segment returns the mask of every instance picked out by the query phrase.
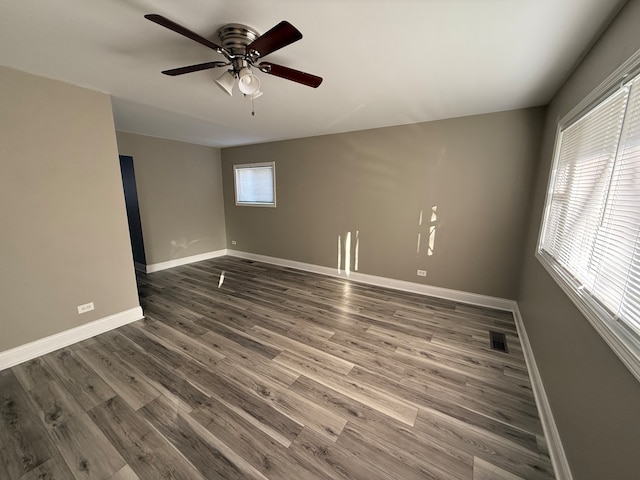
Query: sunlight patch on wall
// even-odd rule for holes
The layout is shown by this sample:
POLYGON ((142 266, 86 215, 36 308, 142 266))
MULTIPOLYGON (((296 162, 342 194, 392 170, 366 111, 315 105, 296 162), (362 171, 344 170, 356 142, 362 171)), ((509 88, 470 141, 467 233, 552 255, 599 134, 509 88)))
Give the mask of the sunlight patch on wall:
MULTIPOLYGON (((427 222, 426 216, 424 210, 420 210, 418 221, 418 227, 416 247, 416 254, 417 258, 421 258, 421 252, 426 251, 426 256, 429 257, 433 256, 435 252, 435 245, 436 235, 439 225, 438 220, 437 205, 433 205, 430 211, 430 215, 427 222), (423 248, 423 237, 427 241, 423 248)), ((425 265, 419 265, 418 275, 424 277, 426 270, 421 270, 425 265)))
POLYGON ((341 272, 341 235, 338 235, 337 240, 338 244, 337 245, 337 273, 340 274, 341 272))
POLYGON ((355 252, 354 271, 358 272, 359 254, 359 231, 356 231, 356 235, 355 252))
POLYGON ((347 276, 351 275, 350 274, 351 258, 351 232, 347 232, 345 239, 345 265, 344 269, 347 276))
POLYGON ((359 231, 355 231, 355 241, 352 241, 352 232, 350 231, 345 233, 344 246, 342 244, 342 235, 337 235, 337 271, 339 275, 343 269, 346 275, 349 276, 352 270, 352 264, 353 266, 353 271, 358 271, 359 267, 359 262, 360 240, 359 231))
POLYGON ((430 228, 428 247, 427 255, 432 256, 434 252, 435 244, 435 238, 437 223, 437 206, 432 206, 432 212, 430 221, 430 225, 429 230, 430 228))

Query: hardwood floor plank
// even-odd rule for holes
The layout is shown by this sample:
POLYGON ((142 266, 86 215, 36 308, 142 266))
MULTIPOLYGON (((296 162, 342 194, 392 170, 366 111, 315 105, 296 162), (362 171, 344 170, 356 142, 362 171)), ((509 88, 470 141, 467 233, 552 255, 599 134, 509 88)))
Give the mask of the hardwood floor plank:
POLYGON ((392 395, 377 390, 346 377, 327 370, 322 371, 318 366, 306 361, 303 357, 285 352, 273 360, 297 371, 330 389, 337 391, 358 401, 368 405, 376 410, 409 425, 413 425, 417 414, 417 408, 392 395))
MULTIPOLYGON (((209 347, 224 355, 227 358, 244 364, 246 362, 256 365, 269 365, 269 359, 256 351, 248 349, 221 335, 212 331, 210 331, 199 337, 199 340, 209 347)), ((281 373, 285 371, 282 367, 281 373)))
POLYGON ((231 362, 221 362, 216 371, 228 378, 245 387, 259 398, 265 400, 277 410, 299 423, 332 440, 336 441, 346 423, 345 419, 293 392, 288 389, 259 375, 255 374, 249 369, 244 368, 231 362))
POLYGON ((434 468, 430 469, 410 460, 408 455, 402 456, 398 454, 393 445, 376 442, 368 432, 348 423, 341 435, 338 444, 364 462, 371 462, 375 468, 382 471, 391 478, 400 478, 404 480, 448 480, 452 478, 449 473, 441 472, 434 468))
POLYGON ((375 467, 363 459, 355 452, 350 451, 305 428, 295 440, 290 448, 292 455, 309 464, 329 478, 348 480, 393 480, 394 478, 378 467, 375 467))
POLYGON ((191 416, 249 462, 271 480, 305 479, 314 480, 326 477, 314 471, 307 465, 292 457, 289 450, 271 436, 258 429, 250 422, 222 403, 212 397, 207 403, 192 412, 191 416))
POLYGON ((162 299, 163 303, 159 305, 155 298, 149 298, 147 299, 141 299, 141 305, 145 314, 145 317, 165 323, 166 325, 192 337, 196 337, 207 332, 206 328, 199 326, 194 322, 202 317, 202 315, 187 315, 181 314, 180 306, 166 299, 162 299))
POLYGON ((289 446, 296 437, 302 428, 301 424, 280 412, 262 399, 248 393, 245 388, 235 382, 232 378, 202 368, 197 364, 193 363, 184 365, 180 370, 183 374, 204 389, 210 394, 247 420, 285 446, 289 446))
POLYGON ((336 333, 336 329, 331 329, 315 325, 305 325, 303 326, 295 326, 287 330, 287 335, 292 338, 296 339, 296 337, 304 335, 312 335, 319 338, 328 339, 332 337, 336 333))
POLYGON ((274 362, 266 362, 249 358, 243 359, 244 361, 240 362, 228 355, 222 363, 231 364, 237 367, 241 368, 257 378, 261 378, 268 382, 276 384, 283 387, 288 387, 300 377, 300 373, 293 371, 274 362))
POLYGON ((175 372, 170 366, 165 364, 156 356, 150 355, 131 345, 126 345, 122 344, 122 349, 114 353, 117 357, 131 368, 136 373, 141 376, 157 390, 169 397, 181 406, 185 411, 189 411, 206 401, 206 395, 200 390, 193 386, 190 382, 180 375, 175 372))
POLYGON ((499 431, 502 435, 519 443, 523 443, 531 446, 535 444, 535 434, 542 430, 537 418, 529 417, 517 410, 512 403, 504 402, 497 406, 491 403, 486 404, 464 394, 464 389, 458 390, 435 384, 426 384, 409 381, 399 382, 359 367, 355 367, 348 376, 384 392, 395 392, 408 402, 420 408, 431 409, 444 413, 454 418, 462 419, 472 426, 477 426, 492 431, 499 431))
POLYGON ((56 373, 61 383, 71 394, 78 403, 86 410, 88 410, 98 404, 116 395, 115 391, 94 371, 80 358, 76 356, 70 348, 63 348, 42 358, 52 371, 56 373))
POLYGON ((14 367, 13 368, 13 373, 24 389, 27 392, 31 390, 40 388, 47 385, 58 381, 58 378, 47 365, 45 361, 45 356, 24 362, 14 367))
POLYGON ((480 409, 476 410, 468 406, 462 402, 451 401, 451 397, 455 397, 455 392, 451 392, 441 395, 426 387, 425 392, 432 392, 428 396, 429 402, 421 407, 423 408, 432 409, 445 414, 454 419, 458 419, 467 423, 469 428, 479 429, 497 434, 504 439, 522 446, 533 451, 538 449, 538 434, 527 431, 512 424, 507 423, 500 419, 497 419, 485 413, 480 409))
POLYGON ((116 396, 90 410, 89 414, 101 430, 109 439, 114 446, 141 480, 151 479, 196 480, 205 478, 158 433, 142 418, 121 399, 116 396))
POLYGON ((69 391, 62 386, 45 366, 42 357, 14 367, 18 377, 25 388, 30 387, 27 392, 40 418, 75 478, 107 478, 123 467, 126 463, 118 452, 87 415, 81 405, 77 403, 69 391), (49 381, 42 381, 47 376, 49 381))
POLYGON ((402 461, 413 462, 434 475, 440 474, 447 478, 453 478, 463 480, 469 479, 471 474, 472 456, 441 442, 436 441, 429 436, 421 433, 401 422, 393 419, 366 405, 338 392, 328 389, 324 386, 305 377, 301 377, 292 385, 291 389, 304 396, 348 419, 348 422, 367 430, 369 441, 378 441, 381 445, 389 447, 389 451, 396 453, 402 461))
POLYGON ((218 361, 224 359, 225 355, 217 351, 210 348, 198 340, 168 326, 162 322, 146 319, 141 323, 137 322, 132 326, 139 329, 153 340, 161 344, 167 348, 178 351, 192 359, 201 363, 205 366, 214 366, 218 361))
POLYGON ((267 330, 259 326, 254 326, 251 331, 257 337, 274 344, 279 345, 282 350, 286 350, 292 353, 303 354, 306 358, 340 374, 346 374, 353 368, 354 364, 314 347, 309 346, 304 343, 267 330))
POLYGON ((128 464, 121 469, 108 479, 111 480, 141 480, 138 476, 131 468, 128 464))
POLYGON ((102 346, 106 351, 115 353, 125 349, 129 349, 133 345, 137 346, 132 340, 128 339, 124 333, 119 329, 115 329, 104 333, 94 337, 98 344, 102 346))
POLYGON ((245 333, 236 329, 207 318, 199 321, 199 323, 207 327, 210 332, 214 332, 243 347, 267 358, 271 359, 278 355, 283 350, 268 341, 264 341, 263 337, 255 335, 253 330, 245 333))
POLYGON ((553 472, 551 464, 545 457, 509 442, 476 430, 465 428, 464 423, 441 414, 420 410, 415 426, 418 431, 428 433, 445 442, 462 449, 475 456, 482 458, 499 467, 529 480, 533 480, 553 478, 553 472))
POLYGON ((17 479, 39 467, 59 453, 50 438, 22 387, 11 369, 0 372, 0 446, 0 472, 9 479, 17 479))
POLYGON ((345 332, 338 332, 330 339, 326 339, 317 336, 312 333, 301 332, 292 334, 290 330, 286 336, 306 345, 344 360, 354 365, 358 364, 375 371, 384 372, 389 375, 393 374, 398 378, 403 374, 405 367, 400 365, 391 358, 393 351, 386 351, 372 344, 345 332))
POLYGON ((120 360, 117 356, 109 352, 99 343, 87 348, 76 348, 75 353, 81 358, 109 384, 113 390, 131 406, 135 410, 156 398, 160 395, 160 392, 145 380, 144 376, 131 369, 129 365, 120 360))
MULTIPOLYGON (((133 324, 129 324, 119 329, 131 342, 135 343, 138 350, 145 352, 145 354, 158 360, 172 369, 178 368, 191 359, 177 349, 169 348, 147 335, 133 324)), ((130 349, 122 349, 126 352, 130 349)))
MULTIPOLYGON (((66 464, 60 455, 58 454, 38 466, 21 477, 20 480, 74 480, 74 477, 66 464)), ((9 479, 14 477, 5 477, 9 479)))
POLYGON ((513 474, 475 456, 474 458, 473 480, 526 480, 521 477, 513 474))
POLYGON ((213 320, 221 324, 244 331, 258 324, 278 333, 284 333, 295 326, 296 322, 277 312, 271 312, 267 308, 262 312, 250 311, 249 308, 256 305, 248 304, 242 308, 238 308, 234 305, 225 305, 224 310, 214 309, 207 311, 206 318, 200 322, 206 324, 206 320, 213 320))
POLYGON ((161 396, 142 408, 141 412, 146 419, 151 424, 206 478, 220 478, 231 480, 251 479, 260 480, 268 480, 240 456, 223 443, 210 432, 196 422, 167 399, 161 396))

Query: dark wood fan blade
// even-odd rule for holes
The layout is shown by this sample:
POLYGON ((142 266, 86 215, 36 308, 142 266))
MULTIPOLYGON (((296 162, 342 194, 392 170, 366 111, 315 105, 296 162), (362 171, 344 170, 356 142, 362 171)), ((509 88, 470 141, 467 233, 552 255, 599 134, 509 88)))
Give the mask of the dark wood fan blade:
POLYGON ((299 40, 302 38, 302 34, 293 25, 286 21, 283 21, 278 24, 249 44, 246 48, 246 52, 257 51, 260 55, 260 57, 264 57, 269 54, 299 40))
POLYGON ((217 62, 209 62, 187 66, 168 70, 162 71, 163 74, 171 76, 175 76, 184 74, 219 67, 227 65, 225 62, 217 62))
POLYGON ((195 41, 216 51, 221 50, 221 47, 196 33, 158 14, 148 14, 143 17, 155 23, 171 30, 190 39, 195 41))
POLYGON ((292 81, 316 88, 322 83, 323 79, 320 77, 307 73, 286 67, 268 62, 261 62, 258 66, 261 71, 273 75, 292 81))

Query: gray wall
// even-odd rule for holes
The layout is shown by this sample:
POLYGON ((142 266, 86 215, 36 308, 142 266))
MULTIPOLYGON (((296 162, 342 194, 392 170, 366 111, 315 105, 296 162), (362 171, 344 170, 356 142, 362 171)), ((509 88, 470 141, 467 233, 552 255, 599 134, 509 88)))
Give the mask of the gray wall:
POLYGON ((640 385, 563 293, 533 256, 540 224, 549 174, 557 122, 640 47, 640 1, 634 0, 628 3, 575 72, 555 97, 548 108, 536 185, 532 203, 532 214, 525 254, 522 282, 518 300, 525 324, 558 428, 576 480, 640 479, 640 385))
POLYGON ((0 227, 2 231, 0 235, 0 352, 7 349, 139 306, 129 239, 110 100, 107 95, 0 66, 0 227), (94 311, 79 315, 75 307, 93 301, 95 305, 94 311))
POLYGON ((533 167, 538 156, 543 110, 537 108, 371 130, 232 148, 222 150, 228 248, 330 267, 337 267, 337 235, 359 231, 359 272, 505 298, 516 298, 526 220, 525 216, 533 167), (276 161, 277 208, 238 207, 234 205, 233 163, 276 161), (427 247, 432 206, 438 206, 434 255, 427 256, 427 247), (421 251, 417 254, 417 234, 422 233, 421 251), (426 278, 417 277, 416 269, 427 270, 426 278), (421 209, 423 213, 423 226, 418 226, 421 209))
POLYGON ((119 154, 133 156, 146 260, 149 265, 226 248, 225 222, 219 149, 117 131, 117 138, 119 154))

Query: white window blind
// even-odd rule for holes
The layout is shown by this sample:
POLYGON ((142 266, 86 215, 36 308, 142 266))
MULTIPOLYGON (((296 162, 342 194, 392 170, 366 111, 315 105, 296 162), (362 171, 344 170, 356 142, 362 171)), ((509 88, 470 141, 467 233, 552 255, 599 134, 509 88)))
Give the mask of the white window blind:
POLYGON ((538 250, 541 260, 558 273, 560 278, 575 294, 572 298, 582 302, 595 313, 604 324, 617 324, 640 340, 640 75, 621 87, 573 123, 561 130, 556 147, 556 156, 538 250))
POLYGON ((275 165, 273 161, 269 163, 247 164, 234 165, 234 175, 236 199, 236 205, 275 206, 275 165))

